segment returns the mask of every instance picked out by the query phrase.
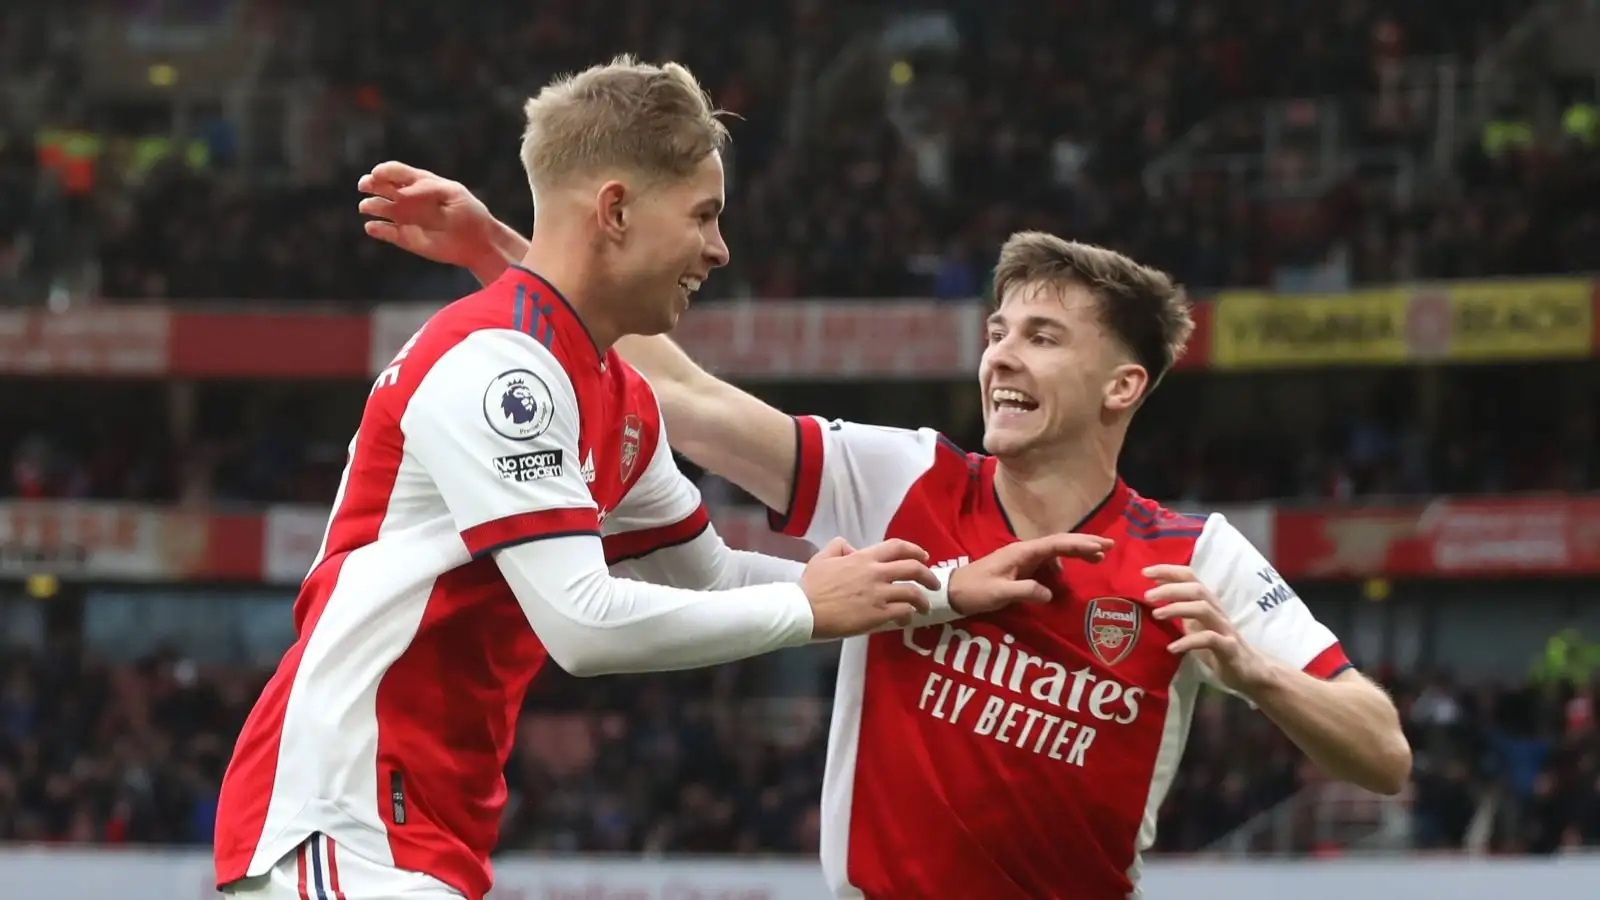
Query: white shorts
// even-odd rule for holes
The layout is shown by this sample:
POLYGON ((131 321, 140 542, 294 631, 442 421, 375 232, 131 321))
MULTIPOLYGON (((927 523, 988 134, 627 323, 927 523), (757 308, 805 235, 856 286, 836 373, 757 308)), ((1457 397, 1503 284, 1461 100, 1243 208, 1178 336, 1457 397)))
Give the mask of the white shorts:
POLYGON ((399 900, 464 900, 465 895, 437 879, 422 873, 403 870, 373 862, 337 846, 332 839, 319 833, 314 835, 277 863, 269 873, 232 882, 222 889, 226 896, 240 900, 399 900))

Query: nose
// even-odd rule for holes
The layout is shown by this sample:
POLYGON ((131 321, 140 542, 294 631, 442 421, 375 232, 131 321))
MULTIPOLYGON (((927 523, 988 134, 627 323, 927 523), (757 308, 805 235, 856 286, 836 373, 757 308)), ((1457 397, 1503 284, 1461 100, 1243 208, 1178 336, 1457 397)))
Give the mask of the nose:
POLYGON ((728 265, 730 258, 730 252, 723 237, 719 233, 711 240, 707 241, 705 251, 706 260, 711 268, 718 268, 728 265))
POLYGON ((991 344, 984 350, 983 361, 987 368, 994 371, 1013 373, 1020 369, 1020 362, 1013 350, 1009 338, 991 344))

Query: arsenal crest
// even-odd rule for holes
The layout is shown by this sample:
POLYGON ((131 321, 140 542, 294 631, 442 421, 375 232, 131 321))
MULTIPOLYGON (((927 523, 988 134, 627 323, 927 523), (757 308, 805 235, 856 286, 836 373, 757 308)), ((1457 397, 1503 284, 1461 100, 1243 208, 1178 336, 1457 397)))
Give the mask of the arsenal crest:
POLYGON ((624 485, 628 484, 634 472, 641 448, 643 425, 642 421, 637 415, 627 415, 623 421, 620 454, 620 465, 621 479, 624 485))
POLYGON ((1136 645, 1142 622, 1140 607, 1133 600, 1115 597, 1101 597, 1088 602, 1086 616, 1086 633, 1090 648, 1102 662, 1113 667, 1127 657, 1136 645))

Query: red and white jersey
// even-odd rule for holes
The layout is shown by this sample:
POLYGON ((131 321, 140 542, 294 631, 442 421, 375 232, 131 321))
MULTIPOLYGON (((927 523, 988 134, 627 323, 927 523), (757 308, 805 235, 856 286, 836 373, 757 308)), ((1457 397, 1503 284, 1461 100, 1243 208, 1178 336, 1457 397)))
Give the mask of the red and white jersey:
MULTIPOLYGON (((1116 545, 1101 564, 1066 559, 1049 605, 1018 605, 994 614, 846 640, 840 661, 823 796, 822 863, 838 897, 982 897, 988 900, 1113 900, 1136 896, 1140 853, 1154 841, 1157 810, 1176 773, 1201 681, 1212 677, 1194 657, 1174 657, 1165 647, 1181 635, 1181 624, 1154 620, 1139 600, 1154 584, 1140 571, 1157 563, 1190 565, 1218 597, 1243 638, 1261 651, 1318 676, 1329 677, 1350 666, 1339 644, 1249 542, 1221 516, 1179 516, 1133 493, 1121 481, 1076 530, 1114 538, 1116 545)), ((794 497, 773 527, 818 545, 839 535, 858 547, 892 537, 916 542, 941 566, 958 566, 1016 540, 994 488, 995 459, 963 452, 939 434, 798 418, 799 454, 794 497)))
POLYGON ((604 535, 607 562, 692 540, 709 529, 697 490, 677 471, 662 436, 657 402, 643 379, 611 353, 601 354, 563 298, 533 273, 515 267, 490 286, 441 310, 413 337, 375 383, 357 432, 321 550, 293 609, 298 636, 244 725, 222 787, 214 841, 217 883, 263 874, 317 831, 369 861, 432 875, 475 899, 491 885, 489 858, 507 794, 503 773, 526 688, 548 655, 491 554, 541 538, 604 535))

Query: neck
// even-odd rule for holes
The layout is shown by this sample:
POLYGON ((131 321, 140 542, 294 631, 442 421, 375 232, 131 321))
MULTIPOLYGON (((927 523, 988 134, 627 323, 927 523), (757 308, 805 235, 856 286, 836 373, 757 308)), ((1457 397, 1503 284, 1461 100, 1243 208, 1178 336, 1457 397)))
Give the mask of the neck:
POLYGON ((1081 440, 1015 458, 998 459, 995 477, 995 489, 1017 536, 1026 539, 1071 531, 1079 526, 1110 493, 1116 482, 1116 463, 1121 441, 1120 436, 1109 434, 1088 434, 1081 440))
POLYGON ((591 253, 580 242, 550 229, 541 230, 536 225, 520 265, 538 275, 561 293, 602 354, 608 351, 625 332, 610 310, 608 287, 589 263, 591 253))

